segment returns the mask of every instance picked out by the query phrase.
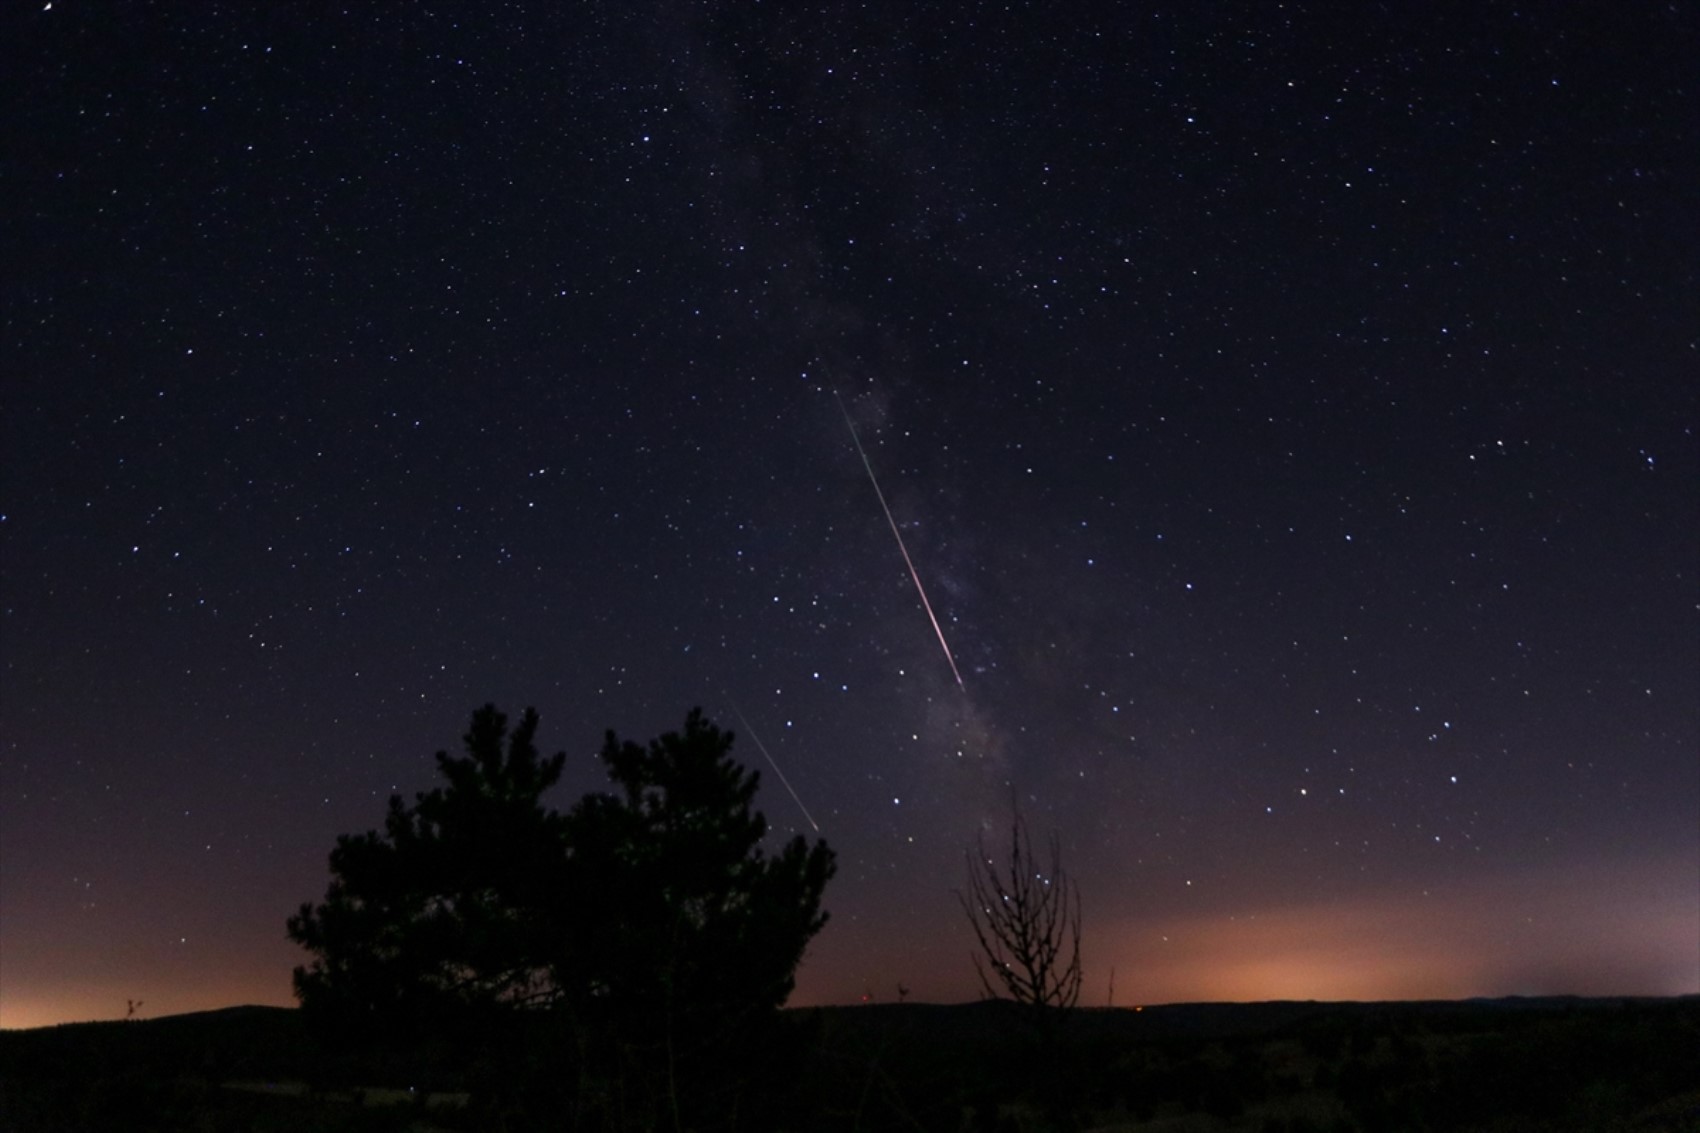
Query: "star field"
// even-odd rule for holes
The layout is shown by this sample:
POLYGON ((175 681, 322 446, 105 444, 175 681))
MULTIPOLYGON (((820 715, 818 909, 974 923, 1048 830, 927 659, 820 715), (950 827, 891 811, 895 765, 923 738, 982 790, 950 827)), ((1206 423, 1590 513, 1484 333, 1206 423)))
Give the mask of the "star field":
POLYGON ((1013 797, 1040 835, 1055 830, 1084 897, 1086 1003, 1175 1000, 1700 992, 1700 564, 1693 16, 1659 5, 1393 12, 1300 5, 772 6, 710 3, 419 9, 61 4, 7 14, 0 525, 0 1026, 115 1016, 134 997, 155 1013, 290 999, 285 915, 323 892, 335 835, 377 826, 388 795, 424 790, 477 704, 539 708, 542 747, 570 753, 560 805, 604 782, 593 756, 607 727, 640 739, 679 725, 693 704, 736 731, 776 833, 814 832, 771 757, 840 858, 793 1002, 974 998, 971 939, 952 894, 975 836, 1002 832, 1013 797))

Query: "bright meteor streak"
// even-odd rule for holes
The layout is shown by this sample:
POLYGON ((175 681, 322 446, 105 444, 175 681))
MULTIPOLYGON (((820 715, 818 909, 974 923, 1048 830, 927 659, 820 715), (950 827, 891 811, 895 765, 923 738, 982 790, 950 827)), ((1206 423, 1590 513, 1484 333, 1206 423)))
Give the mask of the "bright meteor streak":
POLYGON ((820 828, 810 814, 797 793, 767 749, 734 701, 723 690, 722 694, 744 728, 792 798, 815 831, 819 834, 820 828))
POLYGON ((953 656, 923 586, 884 496, 879 486, 867 454, 861 444, 852 420, 840 396, 834 389, 834 396, 844 417, 854 443, 910 574, 957 684, 965 691, 965 686, 953 656))

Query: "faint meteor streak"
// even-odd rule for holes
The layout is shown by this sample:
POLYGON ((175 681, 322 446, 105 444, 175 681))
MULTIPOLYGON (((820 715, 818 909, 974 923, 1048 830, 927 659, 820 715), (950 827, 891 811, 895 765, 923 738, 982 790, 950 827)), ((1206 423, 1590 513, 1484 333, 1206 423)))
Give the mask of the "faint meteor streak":
POLYGON ((815 831, 819 834, 820 828, 768 750, 731 697, 723 689, 722 694, 742 725, 790 795, 815 831))
POLYGON ((841 398, 835 389, 833 393, 848 427, 854 444, 863 464, 914 583, 915 587, 959 687, 965 691, 965 686, 952 653, 901 535, 900 530, 893 517, 850 416, 841 398))

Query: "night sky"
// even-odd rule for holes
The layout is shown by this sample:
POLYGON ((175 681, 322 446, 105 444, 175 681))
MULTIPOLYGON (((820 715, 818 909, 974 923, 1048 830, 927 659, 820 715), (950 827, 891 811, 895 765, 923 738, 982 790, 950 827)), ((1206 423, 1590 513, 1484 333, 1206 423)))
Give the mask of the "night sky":
POLYGON ((595 758, 606 728, 639 740, 680 725, 693 704, 736 731, 777 837, 815 833, 753 743, 759 736, 840 858, 793 1003, 974 999, 971 935, 953 896, 976 834, 1002 835, 1013 795, 1040 839, 1055 831, 1083 896, 1088 1004, 1144 1002, 1700 992, 1700 314, 1695 11, 1685 4, 937 4, 622 3, 506 5, 54 3, 10 7, 2 19, 0 409, 0 1026, 291 1001, 285 916, 324 893, 335 835, 378 826, 389 794, 427 790, 479 704, 541 712, 540 746, 570 755, 557 807, 606 782, 595 758), (960 688, 875 491, 876 480, 962 678, 960 688))

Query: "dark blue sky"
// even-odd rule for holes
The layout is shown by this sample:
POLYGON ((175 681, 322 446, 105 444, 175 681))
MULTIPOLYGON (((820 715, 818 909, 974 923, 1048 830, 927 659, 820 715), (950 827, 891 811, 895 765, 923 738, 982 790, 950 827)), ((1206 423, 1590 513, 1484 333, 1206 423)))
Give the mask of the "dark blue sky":
MULTIPOLYGON (((765 741, 841 858, 797 1000, 972 997, 971 938, 951 895, 977 833, 1002 831, 1012 793, 1038 832, 1057 831, 1085 898, 1088 1002, 1158 1000, 1700 991, 1700 633, 1693 16, 1677 6, 1580 4, 1534 10, 1493 2, 1446 10, 1259 4, 1012 6, 653 4, 417 9, 61 4, 5 16, 4 239, 0 705, 0 1026, 115 1015, 134 997, 158 1011, 290 999, 283 917, 323 891, 334 836, 378 824, 387 795, 422 790, 478 703, 540 709, 543 746, 570 752, 566 803, 603 782, 593 757, 606 727, 640 738, 681 724, 690 705, 765 741), (958 689, 833 394, 846 406, 962 674, 958 689)), ((762 806, 783 835, 808 824, 769 774, 762 806)))

